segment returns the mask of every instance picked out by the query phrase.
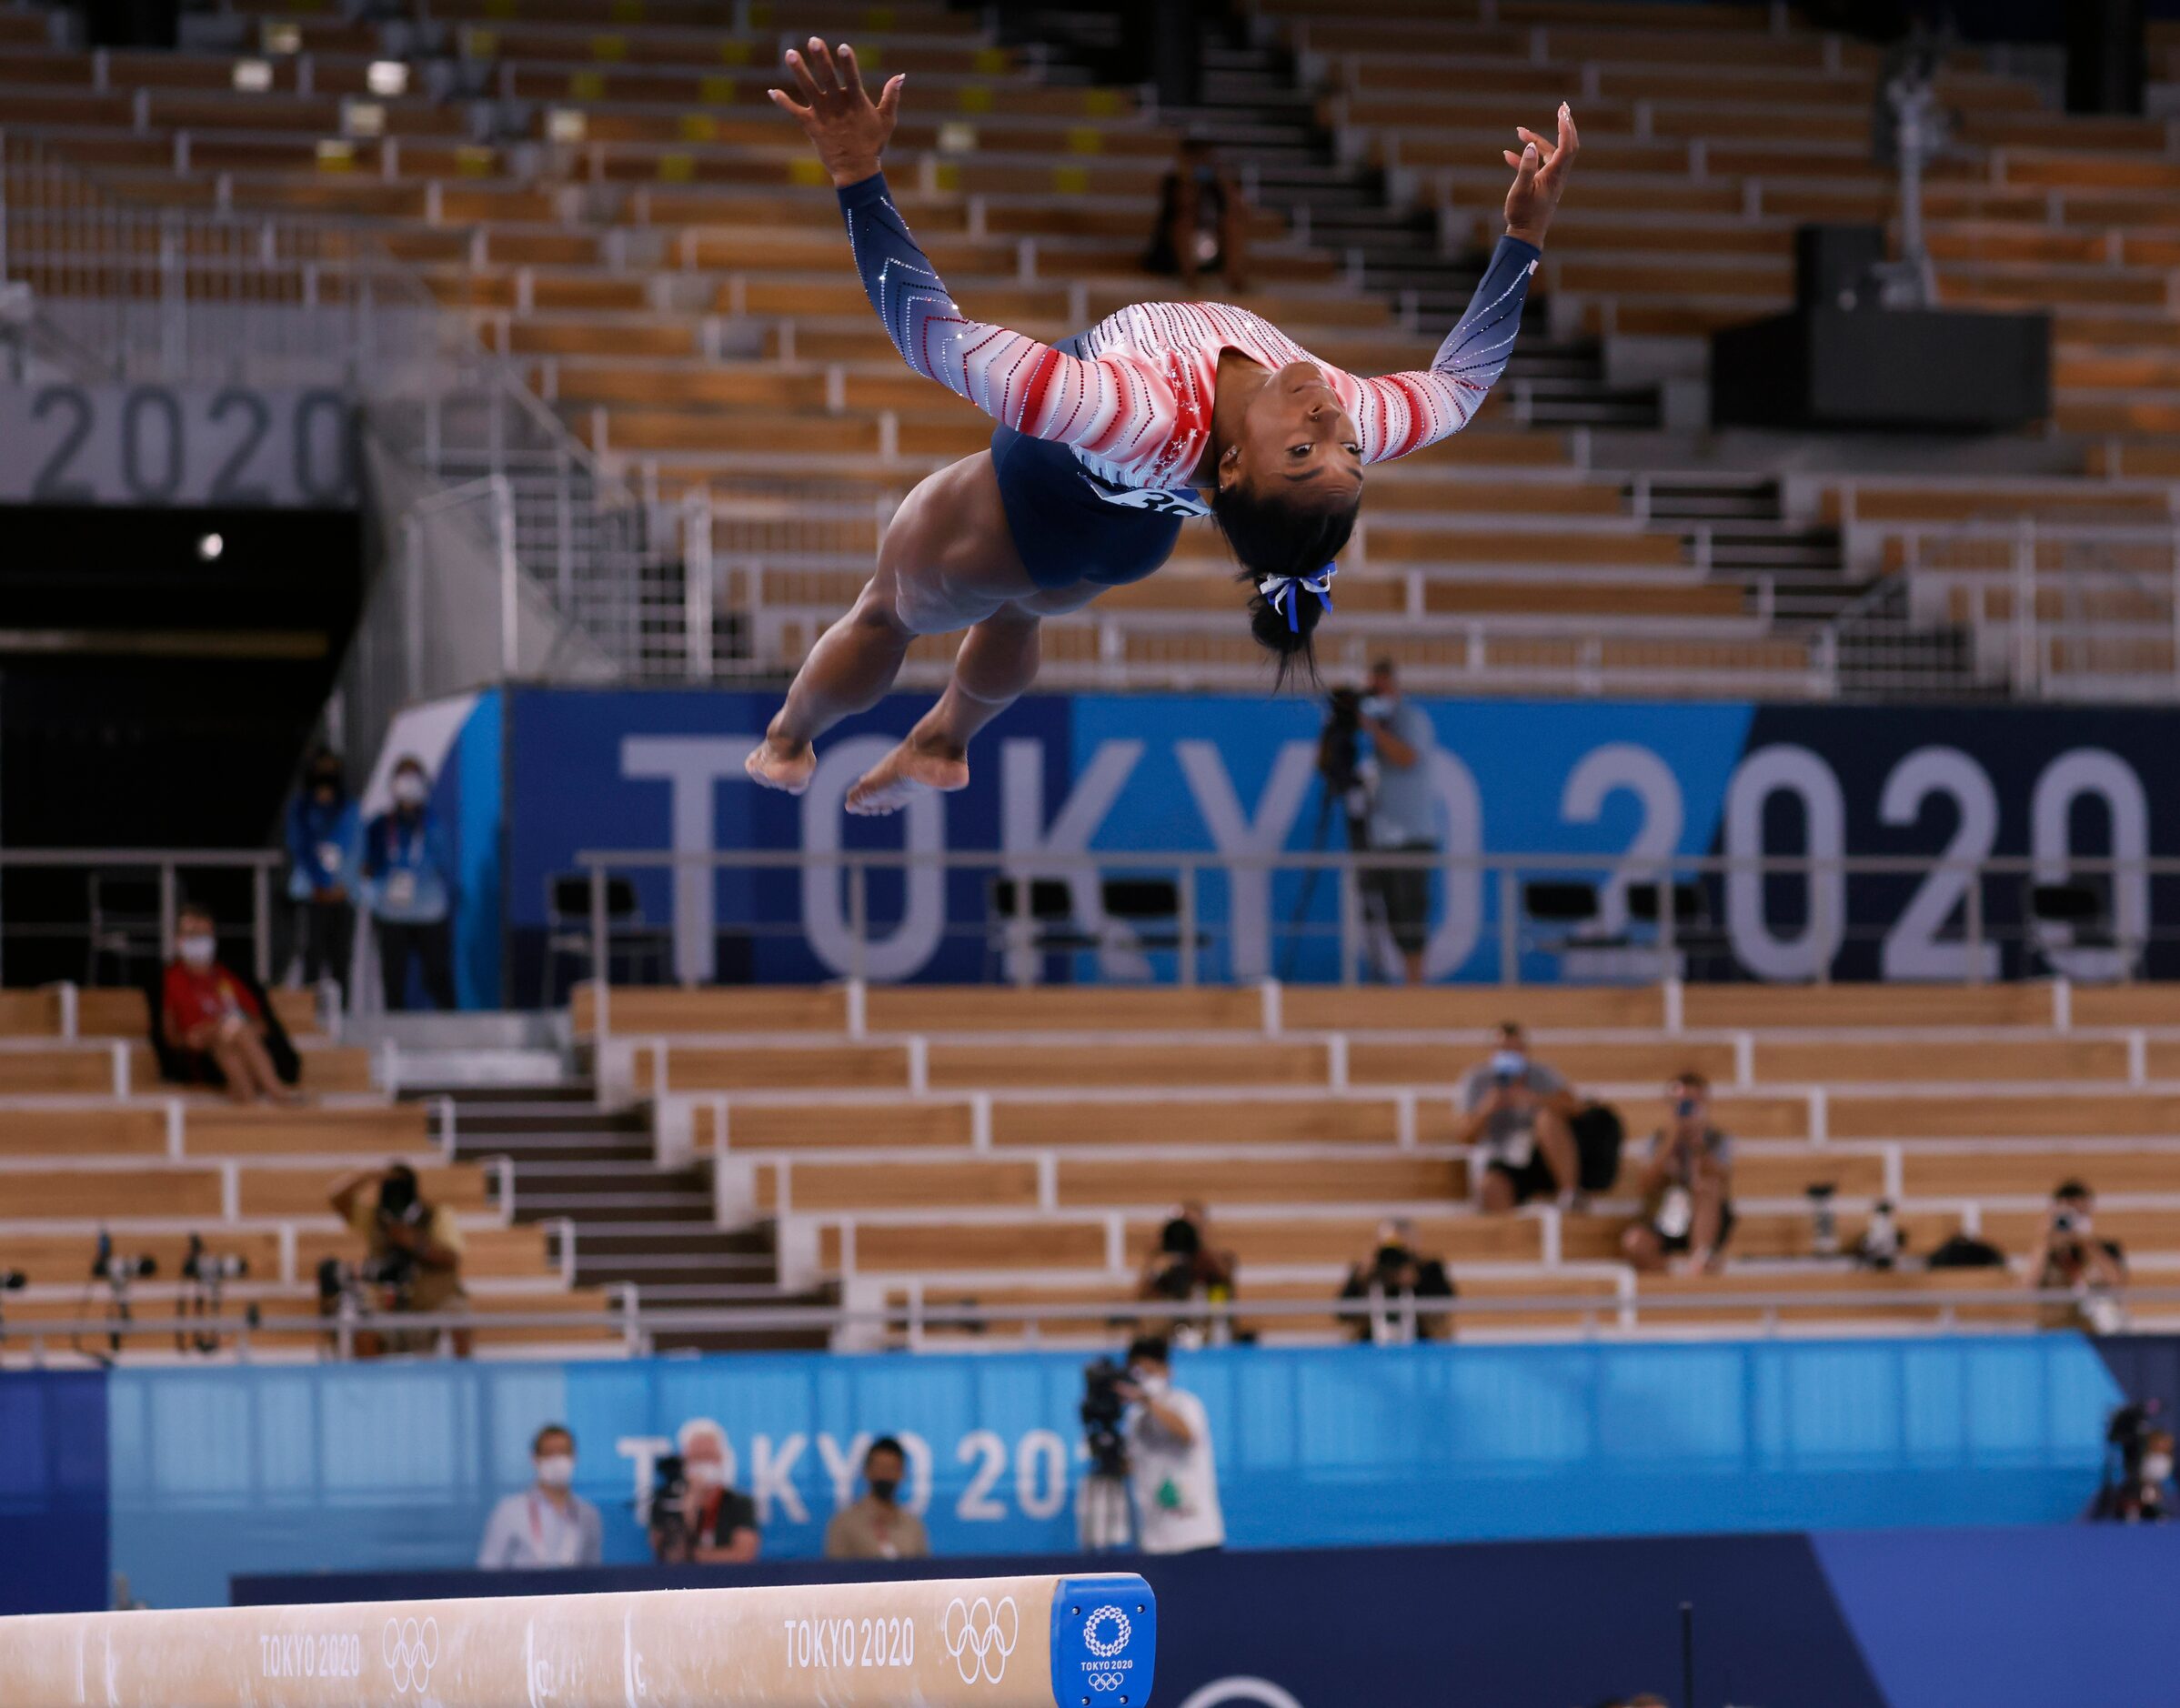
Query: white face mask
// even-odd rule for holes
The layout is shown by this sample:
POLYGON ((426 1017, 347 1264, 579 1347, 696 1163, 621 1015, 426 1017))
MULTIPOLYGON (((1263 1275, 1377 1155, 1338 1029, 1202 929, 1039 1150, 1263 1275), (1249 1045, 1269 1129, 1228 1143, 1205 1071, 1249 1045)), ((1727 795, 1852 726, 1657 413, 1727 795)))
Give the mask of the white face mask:
POLYGON ((690 1486, 700 1489, 710 1489, 723 1486, 726 1482, 723 1464, 714 1460, 689 1461, 686 1466, 686 1474, 690 1486))
POLYGON ((2142 1476, 2146 1482, 2163 1483, 2171 1478, 2173 1472, 2173 1457, 2166 1453, 2151 1453, 2145 1455, 2141 1462, 2142 1476))
POLYGON ((201 969, 212 964, 215 955, 215 940, 212 937, 194 935, 177 939, 177 950, 183 961, 191 966, 201 969))
POLYGON ((1135 1384, 1147 1394, 1155 1395, 1165 1393, 1169 1386, 1169 1379, 1164 1376, 1138 1371, 1133 1377, 1135 1384))
POLYGON ((404 773, 394 779, 391 788, 392 798, 402 805, 417 805, 424 801, 427 792, 424 779, 413 773, 404 773))
POLYGON ((565 1490, 572 1484, 575 1464, 573 1455, 560 1454, 540 1458, 536 1462, 537 1479, 540 1486, 551 1490, 565 1490))

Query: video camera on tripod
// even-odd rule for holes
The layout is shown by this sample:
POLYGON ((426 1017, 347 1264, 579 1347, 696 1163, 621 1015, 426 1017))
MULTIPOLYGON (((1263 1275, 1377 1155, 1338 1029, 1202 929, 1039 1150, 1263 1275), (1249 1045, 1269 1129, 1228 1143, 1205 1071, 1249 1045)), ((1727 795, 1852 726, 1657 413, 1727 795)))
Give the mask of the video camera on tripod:
POLYGON ((91 1273, 93 1280, 105 1281, 118 1301, 129 1285, 137 1281, 156 1276, 157 1270, 156 1260, 149 1255, 116 1252, 109 1233, 102 1230, 98 1236, 91 1273))
MULTIPOLYGON (((177 1295, 176 1307, 177 1351, 196 1351, 208 1355, 219 1350, 218 1334, 199 1330, 192 1333, 184 1327, 191 1320, 216 1320, 222 1313, 224 1286, 248 1275, 248 1261, 237 1253, 207 1251, 200 1235, 192 1232, 179 1274, 189 1285, 189 1291, 177 1295)), ((246 1307, 246 1319, 253 1328, 259 1321, 258 1306, 253 1301, 246 1307)))

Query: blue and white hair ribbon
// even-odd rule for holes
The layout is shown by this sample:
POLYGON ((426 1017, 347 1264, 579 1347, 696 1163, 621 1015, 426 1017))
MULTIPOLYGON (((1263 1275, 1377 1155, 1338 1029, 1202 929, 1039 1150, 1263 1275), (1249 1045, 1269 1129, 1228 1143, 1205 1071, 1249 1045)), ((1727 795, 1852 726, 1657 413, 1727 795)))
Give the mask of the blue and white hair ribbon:
POLYGON ((1315 595, 1328 614, 1333 608, 1330 587, 1337 571, 1337 562, 1331 562, 1318 575, 1299 577, 1271 575, 1261 578, 1257 585, 1259 593, 1273 609, 1286 616, 1291 632, 1300 633, 1298 608, 1294 596, 1297 586, 1315 595))

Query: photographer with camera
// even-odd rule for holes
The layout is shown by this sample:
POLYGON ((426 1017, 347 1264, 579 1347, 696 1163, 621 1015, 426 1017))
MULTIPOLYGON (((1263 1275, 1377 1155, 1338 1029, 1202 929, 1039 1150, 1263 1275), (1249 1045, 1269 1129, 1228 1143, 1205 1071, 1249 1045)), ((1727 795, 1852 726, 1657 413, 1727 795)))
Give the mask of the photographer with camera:
POLYGON ((928 1533, 919 1515, 901 1503, 899 1495, 907 1472, 907 1455, 900 1441, 887 1435, 873 1442, 865 1455, 862 1468, 868 1491, 861 1499, 836 1512, 827 1525, 823 1555, 829 1560, 884 1560, 929 1558, 931 1552, 928 1533))
MULTIPOLYGON (((1382 658, 1372 666, 1368 688, 1357 708, 1359 729, 1369 738, 1375 773, 1370 792, 1367 836, 1371 849, 1409 855, 1436 854, 1440 848, 1437 803, 1431 778, 1430 758, 1436 747, 1435 734, 1426 712, 1401 696, 1393 661, 1382 658)), ((1423 981, 1431 894, 1431 872, 1422 863, 1363 869, 1364 890, 1377 899, 1388 930, 1401 957, 1405 983, 1423 981)))
POLYGON ((1140 1299, 1180 1303, 1201 1299, 1211 1303, 1229 1303, 1233 1299, 1238 1261, 1233 1252, 1211 1246, 1207 1207, 1197 1200, 1182 1204, 1161 1229, 1158 1246, 1147 1258, 1139 1285, 1140 1299))
MULTIPOLYGON (((467 1297, 459 1273, 464 1242, 454 1212, 424 1201, 416 1171, 406 1164, 395 1164, 383 1170, 359 1170, 340 1178, 330 1191, 330 1204, 345 1224, 367 1240, 369 1254, 354 1279, 360 1287, 375 1290, 379 1308, 394 1312, 437 1314, 455 1311, 467 1297)), ((431 1350, 437 1334, 370 1331, 357 1335, 357 1356, 431 1350)), ((329 1300, 326 1266, 320 1266, 321 1305, 337 1307, 345 1295, 344 1276, 335 1273, 329 1300)), ((456 1356, 469 1356, 472 1337, 466 1328, 451 1331, 456 1356)))
POLYGON ((1115 1392, 1127 1407, 1120 1426, 1135 1512, 1137 1543, 1143 1552, 1164 1554, 1221 1547, 1225 1540, 1208 1417, 1200 1398, 1171 1385, 1170 1343, 1160 1336, 1137 1338, 1130 1347, 1127 1379, 1115 1384, 1115 1392))
POLYGON ((2066 1291, 2075 1295, 2074 1305, 2046 1305, 2039 1313, 2044 1327, 2083 1329, 2091 1332, 2114 1332, 2125 1326, 2125 1309, 2119 1295, 2128 1281, 2125 1254, 2118 1241, 2094 1238, 2094 1193, 2085 1181, 2069 1178, 2054 1190, 2044 1230, 2027 1266, 2032 1285, 2040 1291, 2066 1291))
POLYGON ((554 1569, 599 1565, 602 1562, 602 1518, 598 1509, 571 1490, 576 1464, 576 1441, 571 1432, 563 1425, 549 1422, 538 1431, 532 1441, 533 1487, 504 1497, 496 1506, 487 1523, 477 1562, 479 1569, 554 1569))
POLYGON ((1691 1272, 1713 1273, 1723 1267, 1723 1249, 1735 1221, 1731 1199, 1733 1149, 1731 1138, 1709 1123, 1709 1087, 1705 1076, 1693 1070, 1679 1075, 1667 1086, 1668 1117, 1652 1139, 1638 1185, 1644 1211, 1623 1232, 1621 1245, 1630 1263, 1640 1272, 1661 1273, 1680 1258, 1691 1272))
POLYGON ((1458 1111, 1463 1120, 1457 1142, 1474 1147, 1482 1168, 1479 1201, 1483 1211, 1500 1214, 1546 1193, 1555 1194, 1562 1208, 1579 1207, 1580 1160, 1570 1124, 1578 1106, 1567 1080, 1556 1070, 1530 1057, 1522 1028, 1515 1021, 1502 1023, 1496 1052, 1465 1077, 1458 1111))
POLYGON ((1372 1254, 1351 1267, 1340 1296, 1341 1302, 1368 1302, 1368 1312, 1355 1316, 1350 1324, 1356 1340, 1383 1345, 1438 1339, 1452 1332, 1449 1314, 1429 1310, 1422 1301, 1452 1301, 1457 1294, 1442 1259, 1422 1256, 1414 1250, 1411 1224, 1404 1218, 1393 1218, 1381 1223, 1372 1254))
POLYGON ((658 1462, 657 1484, 649 1505, 648 1537, 654 1558, 661 1564, 749 1562, 759 1557, 760 1533, 754 1501, 730 1486, 727 1470, 728 1445, 723 1430, 713 1420, 698 1418, 685 1422, 678 1432, 678 1453, 658 1462))

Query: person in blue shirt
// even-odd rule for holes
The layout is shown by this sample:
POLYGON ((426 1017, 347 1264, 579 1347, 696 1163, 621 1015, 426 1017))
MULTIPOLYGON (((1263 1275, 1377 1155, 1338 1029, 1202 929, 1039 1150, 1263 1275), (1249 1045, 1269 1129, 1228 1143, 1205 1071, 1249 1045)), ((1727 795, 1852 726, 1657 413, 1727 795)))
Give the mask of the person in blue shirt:
POLYGON ((312 754, 302 786, 288 809, 285 839, 290 862, 288 894, 300 912, 305 980, 314 986, 329 976, 347 997, 355 921, 354 899, 360 851, 360 828, 357 809, 347 793, 341 758, 324 748, 312 754))
POLYGON ((427 1000, 437 1009, 454 1008, 450 920, 455 888, 455 869, 443 829, 427 804, 429 789, 424 767, 415 756, 405 756, 396 765, 391 780, 392 809, 371 819, 365 832, 362 873, 379 958, 386 1010, 394 1012, 407 1009, 410 962, 418 962, 427 1000))

